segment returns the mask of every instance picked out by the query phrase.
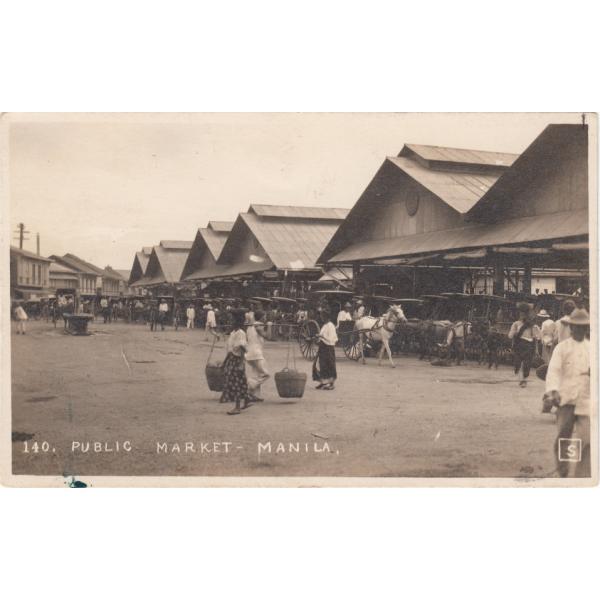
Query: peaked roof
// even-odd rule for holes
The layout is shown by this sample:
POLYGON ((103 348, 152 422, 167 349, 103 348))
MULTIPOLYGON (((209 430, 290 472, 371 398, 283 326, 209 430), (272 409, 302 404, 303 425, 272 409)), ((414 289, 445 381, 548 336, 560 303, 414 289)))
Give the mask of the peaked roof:
POLYGON ((151 285, 163 283, 176 283, 180 281, 183 269, 187 259, 192 243, 191 241, 180 242, 174 243, 161 241, 159 245, 153 247, 143 279, 137 282, 138 285, 151 285))
POLYGON ((551 161, 561 154, 564 148, 578 143, 577 150, 583 152, 587 152, 587 125, 575 124, 549 124, 540 134, 525 150, 512 165, 469 210, 467 214, 467 220, 473 220, 488 221, 497 219, 506 201, 518 190, 523 188, 523 182, 532 179, 540 164, 551 161))
POLYGON ((131 272, 130 270, 122 269, 115 269, 116 272, 120 275, 122 279, 126 282, 129 280, 131 272))
POLYGON ((290 206, 251 204, 247 212, 262 217, 270 217, 292 219, 314 219, 339 221, 345 219, 348 214, 349 210, 341 208, 307 207, 303 206, 290 206))
POLYGON ((104 272, 108 275, 116 279, 122 280, 123 276, 119 272, 118 270, 112 268, 112 267, 108 265, 104 268, 104 272))
POLYGON ((207 266, 213 269, 220 255, 227 238, 233 227, 233 222, 221 222, 209 221, 207 228, 199 228, 183 269, 181 276, 183 280, 194 279, 201 279, 203 272, 207 266))
POLYGON ((57 273, 63 275, 73 276, 77 277, 77 273, 75 270, 68 267, 53 260, 50 264, 49 269, 50 273, 57 273))
POLYGON ((11 245, 10 247, 10 251, 17 254, 31 258, 47 262, 52 262, 50 258, 46 258, 32 252, 22 249, 16 247, 11 245))
POLYGON ((516 159, 518 155, 505 153, 412 144, 405 144, 398 156, 387 157, 348 215, 318 259, 318 263, 327 262, 333 254, 338 254, 360 230, 364 217, 373 211, 372 202, 373 196, 381 196, 384 202, 389 186, 402 185, 397 177, 398 171, 427 190, 459 215, 464 214, 479 201, 516 159))
POLYGON ((152 250, 152 247, 143 247, 142 250, 135 253, 134 259, 128 280, 129 285, 132 285, 140 281, 144 276, 152 250))
POLYGON ((105 275, 104 270, 70 253, 68 253, 62 256, 52 255, 51 258, 57 262, 64 264, 77 272, 101 277, 105 275))
POLYGON ((316 268, 316 260, 349 211, 345 209, 339 209, 304 207, 269 207, 263 210, 252 204, 247 213, 240 213, 219 257, 218 266, 213 276, 240 274, 267 270, 273 268, 284 270, 303 270, 316 268), (252 236, 262 251, 242 257, 237 255, 240 242, 248 236, 252 236))

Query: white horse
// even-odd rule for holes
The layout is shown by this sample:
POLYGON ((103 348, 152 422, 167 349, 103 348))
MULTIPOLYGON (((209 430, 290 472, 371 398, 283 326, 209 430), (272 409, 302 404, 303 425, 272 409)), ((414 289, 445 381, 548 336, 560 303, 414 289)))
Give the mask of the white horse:
POLYGON ((381 341, 381 348, 378 354, 378 366, 381 365, 384 350, 386 351, 392 368, 395 368, 389 344, 391 338, 398 323, 406 323, 407 319, 404 314, 400 305, 391 305, 387 312, 381 317, 363 316, 355 324, 354 328, 358 333, 358 339, 361 359, 364 365, 365 363, 363 340, 363 336, 367 336, 373 341, 381 341))

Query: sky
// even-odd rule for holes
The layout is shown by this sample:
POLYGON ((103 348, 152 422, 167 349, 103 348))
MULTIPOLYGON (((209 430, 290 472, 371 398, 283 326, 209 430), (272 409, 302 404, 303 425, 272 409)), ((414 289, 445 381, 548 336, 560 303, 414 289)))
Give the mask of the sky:
POLYGON ((347 113, 199 113, 193 114, 9 115, 9 203, 12 232, 21 221, 31 233, 23 248, 36 251, 35 235, 40 232, 41 255, 72 253, 101 267, 130 269, 137 249, 158 244, 160 240, 193 240, 199 227, 205 227, 209 220, 233 220, 252 203, 352 208, 384 160, 398 154, 405 142, 515 153, 521 153, 549 123, 581 122, 580 114, 541 114, 347 113))

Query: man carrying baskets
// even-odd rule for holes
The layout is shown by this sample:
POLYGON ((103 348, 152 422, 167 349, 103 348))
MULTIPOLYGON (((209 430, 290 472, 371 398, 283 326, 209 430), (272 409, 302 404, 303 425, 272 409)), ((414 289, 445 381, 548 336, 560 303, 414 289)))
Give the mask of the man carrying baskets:
POLYGON ((248 387, 253 401, 263 401, 261 394, 261 386, 270 377, 267 367, 263 352, 263 338, 265 337, 264 326, 262 322, 264 315, 262 310, 246 313, 246 333, 248 344, 248 349, 245 357, 247 369, 247 377, 248 387))

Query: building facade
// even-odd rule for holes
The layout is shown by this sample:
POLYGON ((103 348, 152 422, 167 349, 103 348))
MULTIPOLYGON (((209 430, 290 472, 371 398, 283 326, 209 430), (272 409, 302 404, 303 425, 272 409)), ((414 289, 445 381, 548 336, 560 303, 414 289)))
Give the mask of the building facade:
POLYGON ((10 249, 10 288, 11 298, 19 298, 26 299, 40 297, 49 293, 49 266, 52 261, 49 259, 28 251, 11 246, 10 249))

